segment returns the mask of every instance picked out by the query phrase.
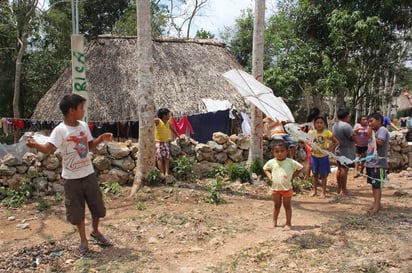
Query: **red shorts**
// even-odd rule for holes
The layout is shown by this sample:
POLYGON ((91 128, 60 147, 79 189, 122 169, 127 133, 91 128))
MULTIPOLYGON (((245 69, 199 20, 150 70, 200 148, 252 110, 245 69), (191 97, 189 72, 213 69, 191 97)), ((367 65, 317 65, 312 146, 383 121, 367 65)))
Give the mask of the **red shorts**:
POLYGON ((274 195, 278 194, 282 196, 283 197, 292 197, 293 193, 293 191, 291 188, 290 190, 286 190, 272 191, 272 195, 274 195))

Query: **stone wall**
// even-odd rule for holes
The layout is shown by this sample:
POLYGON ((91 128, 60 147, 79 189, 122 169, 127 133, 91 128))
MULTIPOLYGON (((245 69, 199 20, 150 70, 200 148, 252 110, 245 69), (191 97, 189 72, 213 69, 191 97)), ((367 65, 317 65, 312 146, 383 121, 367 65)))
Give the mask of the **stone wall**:
MULTIPOLYGON (((23 179, 30 177, 35 177, 37 173, 42 172, 45 177, 37 177, 32 179, 38 192, 63 192, 61 176, 61 158, 59 153, 47 155, 33 151, 26 153, 21 159, 9 153, 0 160, 0 175, 3 185, 7 185, 11 188, 17 188, 23 179)), ((199 143, 190 138, 177 139, 171 143, 171 155, 173 159, 185 155, 195 159, 202 170, 232 162, 243 162, 247 160, 249 147, 249 137, 241 135, 228 136, 222 133, 218 132, 213 135, 213 140, 205 144, 199 143)), ((117 182, 123 185, 133 181, 138 151, 138 143, 129 142, 122 143, 101 143, 91 155, 96 173, 100 182, 117 182)), ((406 168, 410 162, 408 156, 408 144, 401 133, 393 132, 390 139, 391 144, 388 159, 390 170, 398 170, 406 168)), ((299 144, 296 154, 296 159, 303 163, 306 159, 303 142, 299 144)), ((270 141, 264 140, 264 159, 266 160, 272 157, 270 150, 270 141)))

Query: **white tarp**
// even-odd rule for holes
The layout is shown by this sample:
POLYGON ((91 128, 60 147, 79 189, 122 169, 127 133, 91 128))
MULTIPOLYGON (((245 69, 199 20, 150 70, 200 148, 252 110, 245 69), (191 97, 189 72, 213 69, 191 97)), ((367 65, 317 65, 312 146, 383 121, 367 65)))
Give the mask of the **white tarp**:
POLYGON ((296 122, 289 108, 281 98, 275 96, 272 90, 264 85, 258 81, 251 75, 243 71, 237 69, 233 69, 222 74, 224 78, 235 87, 238 92, 253 104, 259 109, 267 116, 276 119, 280 121, 296 122))
POLYGON ((202 98, 202 102, 203 102, 208 112, 225 111, 223 110, 231 109, 232 105, 229 101, 225 100, 218 100, 207 98, 202 98))

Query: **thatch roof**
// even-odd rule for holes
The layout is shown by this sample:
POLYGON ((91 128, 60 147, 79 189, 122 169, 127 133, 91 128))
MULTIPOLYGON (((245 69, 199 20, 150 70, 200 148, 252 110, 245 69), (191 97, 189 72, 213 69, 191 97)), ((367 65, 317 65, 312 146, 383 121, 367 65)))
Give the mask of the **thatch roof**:
MULTIPOLYGON (((222 73, 234 68, 242 68, 223 44, 210 40, 187 40, 169 39, 154 40, 153 46, 154 72, 154 80, 153 96, 156 109, 163 107, 167 107, 177 116, 205 113, 206 109, 201 99, 208 98, 219 100, 228 100, 238 109, 243 111, 247 108, 245 101, 229 83, 222 77, 222 73)), ((86 72, 87 80, 89 121, 115 121, 138 120, 137 105, 137 52, 136 37, 100 37, 91 42, 86 49, 86 72)), ((39 102, 33 114, 31 119, 54 120, 60 120, 62 116, 58 106, 59 102, 63 95, 71 92, 71 69, 69 66, 57 81, 39 102)))
POLYGON ((403 111, 407 110, 411 108, 411 105, 408 98, 405 95, 401 94, 395 99, 395 105, 397 106, 397 110, 402 111, 403 111))

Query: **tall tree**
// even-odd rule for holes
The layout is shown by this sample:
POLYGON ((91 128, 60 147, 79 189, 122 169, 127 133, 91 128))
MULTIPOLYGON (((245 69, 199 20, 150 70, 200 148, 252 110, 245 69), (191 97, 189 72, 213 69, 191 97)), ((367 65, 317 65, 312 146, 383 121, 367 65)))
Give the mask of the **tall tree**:
POLYGON ((21 82, 22 62, 28 43, 28 38, 31 33, 33 26, 31 23, 35 17, 36 7, 37 9, 38 0, 27 0, 23 1, 22 0, 18 1, 12 1, 11 6, 14 16, 14 26, 16 30, 17 52, 15 63, 16 63, 15 72, 14 86, 13 109, 13 115, 15 118, 19 118, 21 114, 20 111, 20 90, 21 82))
MULTIPOLYGON (((253 34, 253 43, 252 66, 252 75, 261 82, 263 82, 263 70, 264 48, 264 36, 265 0, 255 0, 255 14, 253 34)), ((252 126, 251 130, 250 147, 248 159, 248 164, 250 165, 257 160, 262 160, 263 156, 263 134, 262 113, 257 107, 253 106, 251 112, 251 118, 252 126)))
POLYGON ((151 25, 150 0, 136 0, 137 14, 137 34, 138 70, 138 84, 136 92, 138 93, 139 132, 139 147, 137 165, 135 169, 135 176, 131 193, 132 196, 138 191, 143 184, 144 179, 155 167, 155 154, 154 131, 154 126, 155 108, 152 93, 153 95, 153 46, 151 32, 151 25))
MULTIPOLYGON (((133 36, 137 36, 137 29, 136 22, 137 24, 136 13, 136 3, 137 2, 133 1, 129 3, 127 10, 124 13, 115 24, 113 31, 113 33, 117 34, 133 36)), ((154 37, 158 37, 164 35, 167 22, 168 14, 167 5, 161 4, 159 0, 151 0, 151 22, 152 34, 154 37)))
POLYGON ((15 55, 16 47, 16 29, 14 23, 14 16, 12 10, 9 5, 8 1, 0 1, 0 91, 0 99, 1 103, 0 112, 0 116, 4 117, 8 117, 12 116, 13 110, 13 91, 15 71, 15 62, 13 56, 15 55))
POLYGON ((175 35, 178 37, 182 37, 184 27, 186 27, 186 33, 185 37, 188 38, 190 37, 190 32, 192 25, 194 21, 197 16, 201 16, 203 10, 208 4, 209 0, 168 0, 168 8, 169 12, 168 17, 168 23, 167 36, 175 35))
POLYGON ((80 32, 84 33, 85 37, 90 39, 102 34, 111 34, 116 21, 124 14, 128 7, 129 0, 118 0, 114 1, 110 0, 89 0, 85 1, 80 2, 82 9, 80 20, 80 32))

